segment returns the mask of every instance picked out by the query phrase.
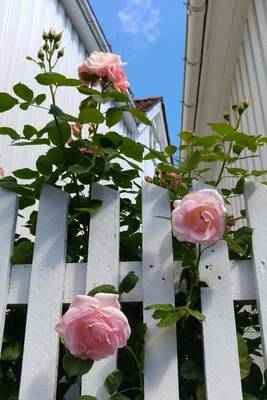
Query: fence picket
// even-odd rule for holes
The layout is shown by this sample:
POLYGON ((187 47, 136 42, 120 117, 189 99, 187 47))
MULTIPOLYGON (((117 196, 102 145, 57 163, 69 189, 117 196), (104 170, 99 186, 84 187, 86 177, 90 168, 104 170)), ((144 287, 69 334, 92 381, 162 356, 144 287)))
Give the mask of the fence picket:
POLYGON ((200 266, 200 279, 209 285, 201 289, 201 299, 202 311, 205 316, 205 320, 203 324, 203 339, 205 363, 206 396, 207 400, 243 400, 242 394, 237 343, 233 303, 233 299, 231 291, 230 265, 227 246, 225 241, 220 241, 205 251, 201 257, 200 266))
MULTIPOLYGON (((170 217, 170 207, 168 193, 167 191, 151 184, 144 184, 142 197, 143 223, 143 300, 144 306, 155 303, 167 303, 174 304, 174 287, 171 225, 169 221, 160 217, 170 217)), ((148 330, 146 338, 145 357, 145 372, 144 379, 146 399, 161 400, 167 396, 168 400, 175 400, 179 399, 178 385, 178 370, 176 332, 176 328, 159 328, 155 326, 156 322, 152 319, 150 311, 144 311, 144 322, 148 325, 148 330)))
POLYGON ((260 322, 263 353, 265 368, 267 368, 267 245, 266 247, 267 239, 267 227, 266 223, 267 219, 267 210, 266 206, 267 202, 267 187, 259 183, 247 181, 245 187, 245 191, 244 195, 247 213, 247 217, 250 227, 253 228, 252 242, 253 254, 253 269, 256 291, 257 302, 260 322))
POLYGON ((16 194, 2 189, 0 189, 0 241, 1 245, 0 258, 0 353, 1 351, 3 334, 4 330, 5 321, 6 309, 8 298, 8 292, 10 276, 10 260, 11 254, 13 247, 16 224, 17 216, 17 211, 18 203, 16 194))
MULTIPOLYGON (((119 267, 119 243, 120 201, 119 192, 113 190, 107 187, 98 184, 94 184, 92 190, 92 198, 102 200, 102 204, 99 210, 94 213, 91 217, 90 224, 90 229, 88 258, 87 282, 86 287, 87 291, 95 287, 106 283, 111 284, 117 287, 118 283, 119 267)), ((99 399, 104 400, 109 397, 103 386, 103 382, 105 378, 110 372, 116 368, 116 355, 100 361, 95 364, 87 375, 83 376, 82 383, 82 394, 86 394, 95 396, 99 399)))
POLYGON ((67 194, 45 184, 41 194, 37 225, 31 277, 29 298, 22 371, 19 400, 28 400, 32 399, 45 400, 51 400, 55 398, 56 389, 59 339, 55 327, 61 315, 65 260, 65 249, 67 221, 68 198, 67 194))

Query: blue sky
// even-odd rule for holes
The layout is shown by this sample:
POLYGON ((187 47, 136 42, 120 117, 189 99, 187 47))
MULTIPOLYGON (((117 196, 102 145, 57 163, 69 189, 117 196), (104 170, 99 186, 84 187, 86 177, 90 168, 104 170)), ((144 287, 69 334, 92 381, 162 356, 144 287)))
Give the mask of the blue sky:
POLYGON ((135 98, 155 96, 163 96, 166 109, 170 138, 173 144, 178 144, 177 134, 180 129, 182 92, 183 82, 183 66, 185 31, 185 8, 183 0, 90 0, 91 5, 98 19, 108 41, 111 45, 114 52, 122 55, 122 60, 127 62, 125 69, 135 98))

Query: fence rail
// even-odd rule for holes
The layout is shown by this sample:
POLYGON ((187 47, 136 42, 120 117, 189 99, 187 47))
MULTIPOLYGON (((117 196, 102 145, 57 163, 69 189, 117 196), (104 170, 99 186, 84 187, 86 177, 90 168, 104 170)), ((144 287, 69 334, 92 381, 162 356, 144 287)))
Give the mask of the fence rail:
MULTIPOLYGON (((17 214, 17 196, 13 193, 0 189, 0 343, 2 343, 6 309, 8 305, 28 305, 23 362, 19 400, 54 400, 56 391, 59 342, 54 327, 61 315, 63 303, 69 303, 76 294, 84 294, 93 287, 106 283, 117 285, 129 271, 135 271, 139 278, 136 288, 121 298, 125 302, 141 302, 145 305, 153 303, 174 303, 174 294, 179 278, 179 264, 173 261, 171 227, 170 220, 157 217, 170 217, 170 206, 167 192, 163 189, 147 183, 143 189, 143 262, 119 262, 119 196, 117 192, 96 184, 93 189, 93 197, 103 200, 102 207, 91 217, 88 256, 88 263, 65 264, 67 227, 68 195, 52 187, 44 186, 40 200, 33 261, 32 265, 10 265, 10 258, 14 239, 17 214)), ((230 261, 225 243, 221 241, 205 252, 200 265, 200 278, 208 283, 208 288, 202 288, 201 296, 202 310, 205 315, 203 334, 205 365, 206 399, 211 400, 241 400, 242 396, 234 314, 233 301, 258 301, 265 358, 266 362, 267 319, 267 228, 267 190, 266 186, 248 181, 245 192, 245 199, 248 219, 253 230, 253 261, 230 261), (220 368, 213 367, 220 364, 220 368)), ((172 328, 164 329, 156 327, 150 312, 144 312, 144 320, 148 326, 145 355, 145 400, 163 400, 168 393, 168 400, 179 400, 177 344, 176 331, 172 328)), ((95 363, 89 374, 84 376, 82 382, 82 394, 94 395, 101 400, 107 398, 102 386, 105 376, 116 367, 116 356, 95 363)))

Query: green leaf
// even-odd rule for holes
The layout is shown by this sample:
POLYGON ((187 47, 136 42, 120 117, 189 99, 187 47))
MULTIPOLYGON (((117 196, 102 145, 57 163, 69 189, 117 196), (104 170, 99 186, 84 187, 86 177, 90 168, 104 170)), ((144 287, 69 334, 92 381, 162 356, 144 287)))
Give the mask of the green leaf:
MULTIPOLYGON (((186 314, 186 312, 182 307, 180 308, 175 309, 172 311, 164 312, 164 315, 161 315, 161 319, 159 323, 157 323, 157 326, 160 327, 164 328, 166 327, 170 327, 174 326, 177 322, 179 320, 186 314)), ((153 316, 154 317, 158 315, 153 316)), ((158 319, 160 318, 155 318, 158 319)))
POLYGON ((180 170, 169 164, 163 163, 159 163, 158 165, 157 163, 157 167, 162 171, 167 172, 173 172, 179 175, 181 172, 180 170))
POLYGON ((42 85, 48 86, 52 84, 58 84, 63 83, 66 79, 67 78, 63 75, 55 72, 45 72, 47 73, 38 74, 35 78, 38 83, 42 85))
POLYGON ((58 86, 71 87, 76 87, 81 85, 81 81, 78 79, 69 78, 65 78, 65 80, 57 83, 58 86))
POLYGON ((75 399, 77 400, 98 400, 96 397, 88 395, 82 395, 84 396, 80 396, 75 399))
POLYGON ((23 240, 25 241, 20 242, 15 248, 11 257, 11 263, 14 264, 30 264, 32 261, 33 251, 34 247, 34 243, 33 243, 28 240, 23 240))
POLYGON ((33 91, 28 87, 25 84, 19 83, 15 85, 14 84, 13 89, 14 93, 19 97, 24 100, 28 102, 31 102, 33 98, 33 91))
POLYGON ((164 151, 168 156, 172 156, 177 150, 177 147, 173 145, 168 145, 170 146, 165 147, 164 151))
POLYGON ((209 123, 208 125, 210 126, 213 131, 221 135, 228 134, 232 134, 236 135, 236 132, 234 128, 230 125, 226 123, 209 123))
POLYGON ((0 359, 3 361, 8 362, 17 360, 20 355, 22 352, 22 346, 20 342, 16 341, 8 344, 3 347, 2 350, 0 359))
POLYGON ((182 168, 185 172, 193 170, 197 167, 201 159, 201 155, 200 151, 196 151, 192 153, 191 153, 185 161, 182 167, 182 168))
POLYGON ((181 141, 187 142, 189 140, 194 136, 192 132, 190 131, 183 131, 179 133, 179 134, 181 141))
POLYGON ((79 211, 87 213, 95 212, 102 204, 102 201, 100 200, 95 199, 91 199, 87 201, 86 207, 77 208, 76 210, 79 211))
POLYGON ((89 291, 87 295, 89 296, 93 296, 98 293, 109 293, 116 294, 118 293, 114 286, 112 285, 108 285, 109 284, 105 285, 101 285, 96 287, 89 291))
POLYGON ((123 142, 121 146, 120 147, 120 152, 126 156, 131 158, 137 161, 141 162, 143 158, 144 146, 140 143, 133 140, 127 137, 123 137, 123 142))
POLYGON ((187 308, 187 313, 193 317, 200 321, 204 321, 205 319, 205 318, 204 314, 203 314, 197 310, 194 310, 187 308))
POLYGON ((110 397, 110 400, 130 400, 130 398, 125 396, 126 395, 118 393, 113 395, 110 397))
POLYGON ((44 155, 41 155, 38 159, 36 163, 37 170, 42 174, 45 175, 50 175, 52 172, 52 164, 50 160, 44 155))
POLYGON ((18 105, 18 100, 7 93, 3 92, 0 92, 0 112, 4 112, 10 110, 8 109, 12 109, 17 103, 18 105))
POLYGON ((232 251, 245 256, 246 254, 244 250, 238 245, 236 241, 232 239, 229 235, 225 234, 223 237, 223 238, 227 243, 232 251))
POLYGON ((249 356, 248 348, 246 340, 243 338, 241 334, 237 332, 237 336, 238 352, 239 356, 240 368, 241 379, 245 378, 249 375, 251 367, 252 361, 250 357, 249 356))
POLYGON ((67 169, 71 172, 77 174, 83 174, 90 170, 91 167, 86 165, 74 164, 72 165, 67 169))
POLYGON ((92 108, 86 108, 82 110, 81 109, 79 116, 79 120, 83 123, 97 123, 97 124, 105 122, 104 121, 104 117, 100 111, 96 109, 92 108))
POLYGON ((15 146, 19 146, 36 145, 49 145, 51 140, 42 138, 40 139, 36 139, 29 141, 20 142, 16 142, 11 145, 15 146))
POLYGON ((149 125, 150 127, 151 123, 150 120, 147 118, 143 112, 135 108, 131 108, 130 111, 131 114, 138 120, 142 123, 146 125, 149 125))
POLYGON ((183 362, 180 368, 180 373, 182 378, 189 380, 191 380, 200 381, 202 378, 202 370, 201 366, 192 359, 190 359, 183 362))
POLYGON ((174 306, 170 304, 153 304, 149 305, 143 308, 146 310, 150 310, 155 309, 165 311, 172 311, 174 310, 174 306))
POLYGON ((135 287, 138 282, 139 278, 138 277, 134 272, 135 271, 130 271, 124 278, 121 282, 119 286, 119 293, 128 293, 135 287))
POLYGON ((127 94, 119 92, 115 90, 111 90, 105 95, 108 97, 118 102, 130 102, 129 96, 127 94))
POLYGON ((122 109, 114 108, 109 108, 106 113, 106 123, 108 127, 111 127, 117 123, 122 119, 123 110, 122 109))
POLYGON ((227 170, 230 174, 235 175, 245 175, 247 174, 247 170, 242 168, 227 168, 227 170))
POLYGON ((38 95, 33 99, 32 103, 36 103, 38 105, 42 104, 45 100, 46 99, 46 95, 44 94, 40 94, 38 95))
POLYGON ((39 173, 28 168, 22 168, 24 169, 20 169, 13 172, 13 174, 16 178, 23 179, 33 179, 39 176, 39 173))
POLYGON ((257 398, 252 395, 247 393, 243 393, 243 400, 257 400, 257 398))
POLYGON ((116 369, 110 373, 106 378, 104 382, 104 385, 106 389, 110 395, 114 394, 119 388, 121 384, 123 379, 123 375, 121 371, 118 369, 116 369))
POLYGON ((37 137, 38 133, 37 129, 30 125, 25 125, 23 131, 23 133, 26 139, 31 139, 31 137, 35 135, 36 135, 37 137))
POLYGON ((157 159, 163 162, 167 162, 166 156, 161 152, 153 149, 148 149, 151 151, 145 155, 144 160, 157 159))
POLYGON ((85 374, 92 368, 94 361, 90 359, 83 360, 79 358, 75 357, 67 351, 66 351, 63 358, 63 368, 65 372, 66 372, 68 376, 80 376, 85 374))
POLYGON ((241 177, 238 181, 235 187, 235 188, 232 189, 232 191, 234 194, 238 194, 240 195, 244 193, 245 185, 245 181, 244 177, 241 177))
POLYGON ((0 135, 6 135, 10 137, 11 139, 16 140, 20 138, 19 134, 13 129, 9 127, 0 127, 0 135))

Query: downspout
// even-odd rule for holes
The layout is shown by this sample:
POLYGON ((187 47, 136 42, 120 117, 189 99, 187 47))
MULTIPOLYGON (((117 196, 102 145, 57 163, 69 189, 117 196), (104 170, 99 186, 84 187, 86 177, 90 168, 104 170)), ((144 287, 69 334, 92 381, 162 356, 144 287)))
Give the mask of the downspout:
POLYGON ((187 11, 186 32, 185 59, 184 77, 182 108, 182 117, 181 124, 182 130, 195 130, 198 99, 200 81, 203 50, 208 0, 188 0, 186 4, 187 11))

